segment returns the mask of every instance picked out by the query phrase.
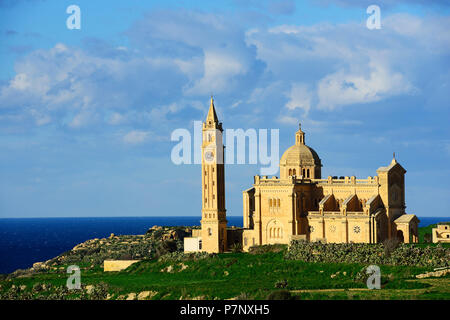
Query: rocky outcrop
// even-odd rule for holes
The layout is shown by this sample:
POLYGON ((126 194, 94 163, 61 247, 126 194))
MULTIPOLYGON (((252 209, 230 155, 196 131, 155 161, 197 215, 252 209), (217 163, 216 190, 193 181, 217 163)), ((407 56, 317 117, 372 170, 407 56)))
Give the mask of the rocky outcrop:
POLYGON ((423 274, 416 275, 416 278, 423 279, 421 278, 438 277, 446 276, 444 275, 450 274, 450 269, 442 269, 440 270, 436 270, 432 272, 428 272, 423 274))
POLYGON ((88 240, 75 246, 70 250, 52 259, 42 262, 38 262, 34 263, 32 268, 22 270, 18 270, 8 275, 9 278, 20 277, 28 277, 37 272, 55 271, 63 273, 66 269, 63 266, 80 263, 89 265, 80 269, 90 269, 96 266, 103 266, 104 260, 138 260, 154 258, 161 243, 168 241, 172 241, 176 243, 175 247, 177 251, 183 251, 183 238, 192 234, 192 227, 171 227, 153 226, 144 235, 116 235, 112 233, 107 238, 96 238, 88 240))

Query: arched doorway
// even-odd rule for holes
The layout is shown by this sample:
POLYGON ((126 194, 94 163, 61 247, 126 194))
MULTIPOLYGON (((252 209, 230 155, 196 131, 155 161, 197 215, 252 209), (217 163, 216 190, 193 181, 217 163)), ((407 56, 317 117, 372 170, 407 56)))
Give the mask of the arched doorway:
POLYGON ((397 237, 399 241, 403 243, 404 242, 404 238, 403 231, 399 230, 397 232, 397 237))

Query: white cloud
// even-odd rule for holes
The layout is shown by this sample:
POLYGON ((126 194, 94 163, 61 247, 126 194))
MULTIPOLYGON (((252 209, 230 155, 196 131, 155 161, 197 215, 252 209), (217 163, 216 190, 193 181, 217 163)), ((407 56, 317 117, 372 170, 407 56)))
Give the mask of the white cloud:
POLYGON ((113 125, 116 125, 120 124, 124 122, 126 118, 121 114, 117 112, 115 112, 111 114, 108 120, 108 124, 109 123, 113 125))
POLYGON ((292 110, 299 108, 304 110, 305 114, 307 114, 311 107, 311 103, 312 95, 306 85, 302 83, 293 83, 290 91, 288 95, 289 100, 285 105, 287 109, 292 110))
POLYGON ((72 118, 68 125, 73 128, 79 128, 87 125, 93 122, 95 122, 96 115, 89 111, 86 111, 82 110, 72 118))
POLYGON ((278 117, 277 121, 283 124, 291 125, 296 124, 300 123, 299 122, 297 118, 285 115, 282 115, 278 117))
POLYGON ((411 93, 414 88, 409 82, 401 73, 391 71, 387 66, 373 61, 369 63, 370 69, 369 73, 351 73, 340 70, 327 76, 319 81, 317 91, 319 101, 318 108, 331 110, 338 106, 369 103, 379 101, 384 98, 400 94, 411 93))
POLYGON ((149 131, 145 131, 133 130, 124 135, 123 140, 125 143, 130 144, 138 144, 146 142, 149 139, 150 133, 149 131))
POLYGON ((194 82, 194 86, 186 90, 186 93, 190 95, 202 95, 214 93, 226 92, 231 83, 230 82, 234 77, 248 72, 248 66, 239 61, 238 57, 229 54, 210 51, 206 51, 204 57, 204 61, 203 65, 204 73, 203 77, 194 82))

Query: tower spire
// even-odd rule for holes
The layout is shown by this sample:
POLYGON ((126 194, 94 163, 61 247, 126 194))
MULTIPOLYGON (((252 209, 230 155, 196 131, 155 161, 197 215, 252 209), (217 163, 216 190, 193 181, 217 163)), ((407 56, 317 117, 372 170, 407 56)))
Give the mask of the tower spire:
POLYGON ((396 164, 397 162, 396 158, 395 157, 395 152, 393 152, 393 160, 392 158, 391 164, 396 164))
POLYGON ((208 113, 208 114, 206 119, 208 124, 210 120, 211 121, 217 123, 218 123, 218 118, 215 109, 214 104, 214 100, 212 94, 211 96, 210 105, 208 113))

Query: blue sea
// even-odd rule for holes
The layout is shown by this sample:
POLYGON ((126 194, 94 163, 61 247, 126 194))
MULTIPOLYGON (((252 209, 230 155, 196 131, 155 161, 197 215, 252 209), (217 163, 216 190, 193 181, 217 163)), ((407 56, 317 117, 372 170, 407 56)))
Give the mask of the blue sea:
MULTIPOLYGON (((119 235, 143 234, 154 225, 165 226, 191 226, 200 225, 200 218, 196 217, 100 217, 78 218, 0 218, 0 273, 9 273, 19 269, 30 268, 33 263, 45 261, 71 249, 76 245, 89 239, 109 237, 111 233, 119 235)), ((242 217, 232 216, 227 216, 229 226, 242 227, 242 217)))
MULTIPOLYGON (((76 245, 89 239, 107 237, 112 233, 117 235, 132 234, 143 234, 154 225, 167 226, 189 226, 200 225, 200 217, 94 217, 90 218, 25 218, 21 219, 9 218, 0 219, 0 273, 9 273, 19 269, 30 268, 33 263, 48 260, 72 248, 76 245)), ((440 217, 422 217, 419 226, 425 226, 443 221, 450 221, 450 218, 440 217)), ((234 216, 227 216, 228 225, 242 227, 242 217, 234 216)))

